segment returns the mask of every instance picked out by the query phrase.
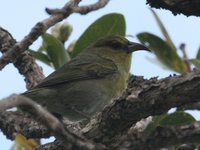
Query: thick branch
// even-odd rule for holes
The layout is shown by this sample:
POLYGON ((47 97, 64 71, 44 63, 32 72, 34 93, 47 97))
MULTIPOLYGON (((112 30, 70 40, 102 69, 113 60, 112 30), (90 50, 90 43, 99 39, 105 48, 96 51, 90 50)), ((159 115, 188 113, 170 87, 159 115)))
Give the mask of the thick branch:
POLYGON ((0 101, 0 112, 2 112, 9 108, 18 107, 22 108, 32 114, 33 117, 41 122, 46 126, 48 127, 51 132, 52 130, 53 135, 59 140, 63 143, 64 147, 67 149, 71 148, 72 149, 80 149, 78 148, 89 150, 95 150, 102 149, 104 148, 99 145, 97 146, 88 140, 87 140, 82 137, 76 135, 64 128, 64 127, 57 118, 56 118, 46 110, 36 103, 30 99, 23 96, 18 95, 14 95, 0 101))
POLYGON ((34 120, 33 119, 31 116, 25 116, 24 114, 17 112, 8 112, 4 111, 0 113, 0 128, 1 130, 7 138, 13 140, 15 137, 15 133, 20 133, 24 135, 25 137, 30 138, 38 139, 41 138, 47 138, 51 136, 51 133, 46 126, 42 125, 34 120))
MULTIPOLYGON (((19 73, 25 76, 26 86, 28 89, 37 85, 44 77, 44 76, 41 69, 37 64, 32 56, 30 56, 28 52, 23 52, 25 53, 19 54, 19 56, 13 63, 15 67, 19 70, 19 73)), ((16 41, 9 32, 4 29, 0 27, 0 50, 3 54, 7 52, 15 43, 16 45, 16 41)))
MULTIPOLYGON (((4 111, 0 113, 0 128, 1 130, 7 138, 13 140, 15 133, 20 133, 24 135, 25 137, 30 138, 38 139, 45 138, 52 136, 51 132, 46 126, 42 125, 41 124, 41 123, 33 119, 33 117, 24 113, 18 111, 12 112, 14 111, 4 111)), ((70 122, 64 118, 61 120, 63 124, 67 129, 76 134, 81 135, 81 129, 78 123, 70 122)))
POLYGON ((0 50, 3 54, 4 53, 13 46, 16 42, 16 41, 9 32, 1 27, 0 28, 0 50))
POLYGON ((163 8, 169 10, 174 14, 177 15, 175 14, 179 14, 181 13, 187 16, 200 16, 200 1, 198 0, 147 0, 147 2, 151 7, 158 8, 158 9, 163 8))
MULTIPOLYGON (((111 149, 122 150, 120 149, 126 150, 130 150, 134 149, 139 150, 145 150, 143 149, 153 150, 163 148, 168 148, 172 146, 175 146, 183 144, 198 144, 200 141, 200 125, 198 122, 194 122, 196 123, 186 125, 176 126, 160 126, 156 127, 153 131, 135 132, 130 131, 128 135, 124 138, 123 137, 118 139, 118 145, 117 145, 109 149, 111 149)), ((55 141, 55 142, 40 146, 38 149, 63 149, 62 143, 58 142, 55 141)))
MULTIPOLYGON (((35 150, 64 150, 65 149, 62 143, 58 141, 53 141, 55 142, 45 144, 43 145, 38 146, 35 150)), ((68 150, 72 149, 70 148, 68 148, 68 150)))
POLYGON ((160 80, 154 79, 146 80, 141 77, 132 76, 129 82, 129 86, 128 90, 124 94, 124 95, 115 101, 112 105, 108 106, 104 109, 102 113, 97 119, 89 128, 91 128, 84 135, 88 137, 97 141, 102 141, 105 143, 112 141, 110 140, 115 140, 124 133, 134 124, 143 118, 153 115, 159 115, 166 112, 171 108, 193 103, 200 101, 200 71, 193 71, 195 72, 188 73, 180 76, 168 77, 164 79, 160 80))
POLYGON ((149 133, 148 132, 148 131, 141 133, 131 133, 123 140, 124 141, 117 146, 119 147, 114 149, 132 150, 130 149, 142 150, 146 149, 151 150, 153 150, 161 148, 168 148, 171 146, 176 146, 184 143, 187 144, 194 143, 198 144, 200 141, 200 124, 198 123, 194 123, 189 125, 175 126, 160 126, 158 127, 153 131, 149 133))
MULTIPOLYGON (((200 101, 199 99, 200 95, 200 71, 193 71, 193 72, 178 76, 169 77, 159 80, 155 78, 148 80, 146 80, 141 77, 132 76, 130 79, 128 88, 124 94, 112 104, 108 106, 103 110, 102 114, 98 115, 96 121, 94 121, 83 130, 85 136, 97 142, 105 143, 110 146, 116 145, 119 140, 126 135, 129 128, 134 124, 143 118, 153 115, 158 115, 167 112, 170 108, 177 107, 188 104, 192 104, 200 101), (112 140, 112 144, 110 144, 112 140)), ((191 133, 194 133, 193 128, 191 128, 191 133)))

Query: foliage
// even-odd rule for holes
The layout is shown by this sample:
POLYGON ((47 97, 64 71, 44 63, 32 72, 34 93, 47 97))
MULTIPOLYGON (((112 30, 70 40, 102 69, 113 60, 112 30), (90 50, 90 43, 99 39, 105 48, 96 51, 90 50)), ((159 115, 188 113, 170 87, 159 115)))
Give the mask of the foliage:
POLYGON ((72 29, 72 27, 68 24, 67 23, 59 24, 53 27, 51 34, 47 33, 45 33, 42 37, 43 42, 41 47, 36 51, 32 50, 29 50, 34 57, 39 60, 48 65, 57 69, 67 62, 72 58, 79 54, 81 51, 99 38, 104 36, 117 34, 120 35, 125 36, 125 32, 126 28, 124 16, 122 14, 112 13, 101 17, 91 24, 75 43, 73 43, 66 49, 64 45, 65 43, 68 39, 71 33, 72 29))
POLYGON ((176 111, 176 112, 169 114, 165 114, 158 116, 157 116, 153 118, 153 122, 147 127, 148 131, 151 129, 149 128, 154 129, 159 126, 172 126, 176 125, 175 126, 188 124, 196 122, 195 121, 195 119, 189 114, 185 112, 181 111, 176 111))
POLYGON ((88 46, 90 44, 96 41, 97 39, 102 37, 105 36, 118 34, 119 35, 125 36, 125 32, 126 28, 124 16, 120 14, 115 13, 111 13, 103 16, 90 25, 86 30, 80 37, 77 41, 73 50, 71 56, 74 57, 82 50, 88 46))
POLYGON ((191 66, 190 62, 191 63, 196 66, 195 67, 199 68, 200 67, 199 54, 196 59, 193 59, 187 60, 187 58, 181 57, 179 56, 178 51, 178 50, 170 37, 167 31, 162 22, 156 13, 152 10, 151 11, 159 27, 164 38, 159 37, 151 33, 145 32, 139 33, 138 32, 137 37, 141 43, 145 44, 149 49, 151 49, 156 56, 157 59, 164 65, 170 69, 176 72, 181 73, 185 73, 190 71, 191 66))
POLYGON ((167 42, 167 41, 164 40, 155 35, 154 35, 150 33, 144 32, 137 35, 137 36, 140 41, 151 49, 160 61, 169 68, 177 72, 182 73, 187 72, 187 66, 184 61, 185 60, 181 59, 179 55, 177 54, 176 49, 172 48, 167 42))
POLYGON ((197 55, 195 59, 190 59, 190 61, 195 67, 199 69, 200 67, 200 47, 197 54, 197 55))

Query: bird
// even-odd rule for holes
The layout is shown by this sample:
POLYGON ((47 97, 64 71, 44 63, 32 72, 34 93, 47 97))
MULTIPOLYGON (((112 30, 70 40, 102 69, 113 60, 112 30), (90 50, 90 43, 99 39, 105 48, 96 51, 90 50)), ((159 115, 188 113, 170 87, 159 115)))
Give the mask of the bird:
POLYGON ((130 75, 131 57, 132 52, 143 50, 150 51, 147 47, 141 44, 129 41, 125 37, 118 35, 109 35, 111 36, 106 36, 99 39, 84 49, 75 57, 61 67, 57 70, 52 73, 48 76, 36 86, 22 94, 30 98, 34 101, 43 106, 52 113, 60 115, 65 117, 71 121, 79 121, 85 119, 89 119, 97 113, 103 110, 103 108, 111 102, 113 98, 120 96, 125 89, 127 85, 127 81, 130 75))

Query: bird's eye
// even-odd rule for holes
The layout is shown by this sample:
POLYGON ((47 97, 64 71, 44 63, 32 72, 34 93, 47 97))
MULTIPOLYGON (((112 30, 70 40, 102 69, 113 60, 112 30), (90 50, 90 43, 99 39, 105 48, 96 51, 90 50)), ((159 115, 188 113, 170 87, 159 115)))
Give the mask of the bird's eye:
POLYGON ((112 48, 117 49, 119 49, 123 46, 121 44, 117 42, 114 42, 111 44, 112 48))

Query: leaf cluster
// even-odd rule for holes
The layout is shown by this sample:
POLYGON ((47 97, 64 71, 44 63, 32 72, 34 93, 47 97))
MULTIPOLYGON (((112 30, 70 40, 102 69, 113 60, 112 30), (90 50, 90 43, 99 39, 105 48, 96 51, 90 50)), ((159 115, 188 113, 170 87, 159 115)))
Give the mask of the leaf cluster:
POLYGON ((98 19, 88 27, 85 31, 75 42, 70 44, 68 48, 65 48, 65 43, 68 39, 71 34, 72 30, 72 26, 66 23, 60 24, 60 23, 53 27, 51 33, 52 34, 46 33, 42 36, 42 45, 39 49, 35 51, 33 50, 29 50, 34 57, 39 60, 55 69, 57 69, 67 62, 72 58, 79 54, 83 49, 87 47, 98 39, 104 36, 113 35, 120 35, 125 36, 125 32, 126 28, 125 23, 125 19, 123 15, 115 13, 111 13, 103 16, 98 19))

